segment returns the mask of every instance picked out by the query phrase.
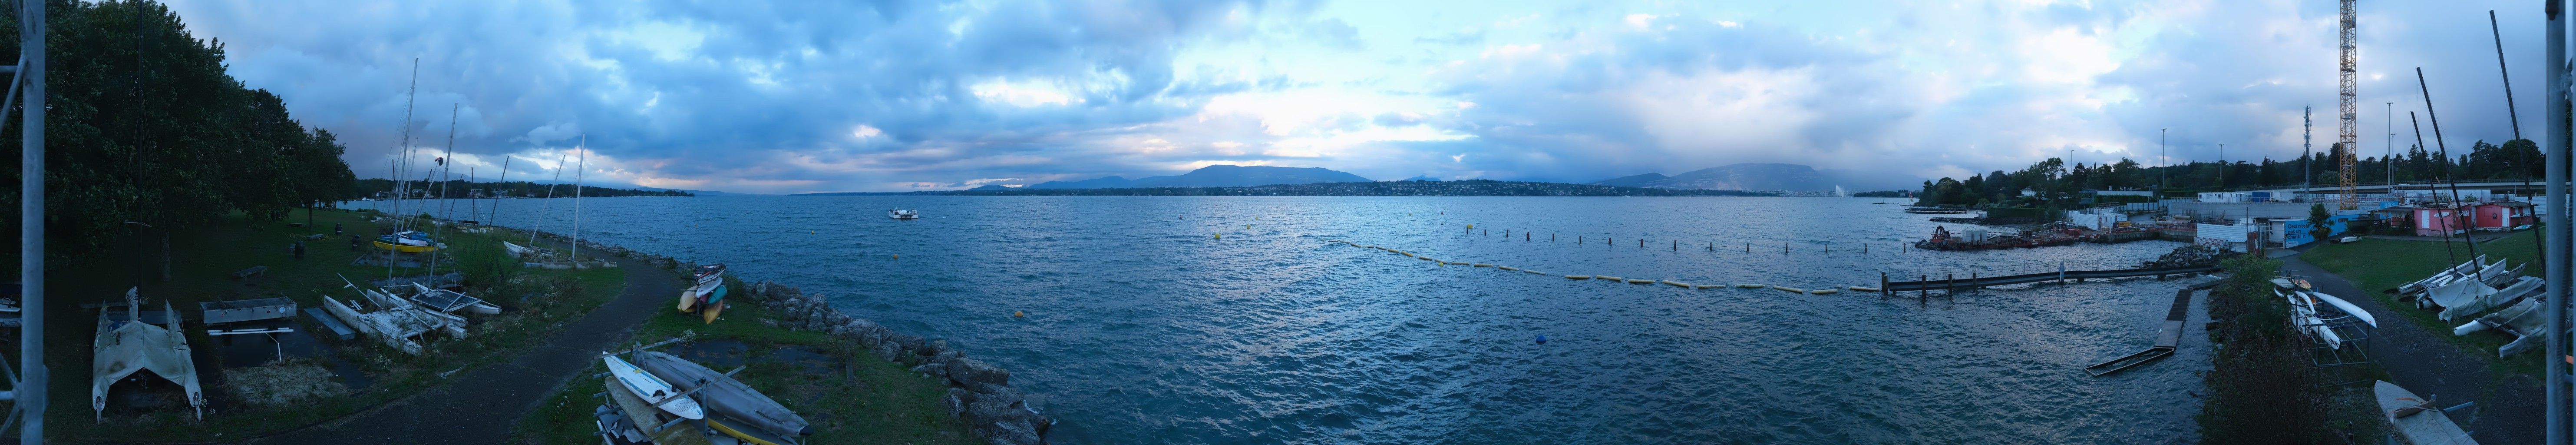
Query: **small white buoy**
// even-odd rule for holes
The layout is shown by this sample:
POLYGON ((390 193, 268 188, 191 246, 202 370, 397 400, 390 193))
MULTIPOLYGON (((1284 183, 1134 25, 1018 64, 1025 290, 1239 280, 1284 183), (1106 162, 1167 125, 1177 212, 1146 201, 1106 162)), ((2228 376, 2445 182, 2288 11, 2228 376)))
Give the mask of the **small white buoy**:
POLYGON ((1686 283, 1678 282, 1667 279, 1668 280, 1661 280, 1662 283, 1669 285, 1678 287, 1689 288, 1693 287, 1693 285, 1686 283))
POLYGON ((1846 286, 1849 290, 1860 292, 1877 292, 1881 290, 1876 287, 1854 286, 1846 286))
POLYGON ((1509 271, 1517 271, 1521 270, 1520 268, 1508 266, 1497 266, 1498 269, 1509 271))
POLYGON ((1803 293, 1808 292, 1804 289, 1793 288, 1775 285, 1770 286, 1770 288, 1795 293, 1803 293))

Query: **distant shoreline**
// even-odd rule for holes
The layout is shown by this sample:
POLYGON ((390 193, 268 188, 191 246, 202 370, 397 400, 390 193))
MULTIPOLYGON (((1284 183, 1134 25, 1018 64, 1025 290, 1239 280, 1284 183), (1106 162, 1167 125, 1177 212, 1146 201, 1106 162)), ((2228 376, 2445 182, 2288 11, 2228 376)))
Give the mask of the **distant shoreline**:
POLYGON ((1398 181, 1292 184, 1239 187, 1182 187, 1045 189, 1027 188, 898 192, 831 192, 791 194, 786 196, 1154 196, 1801 196, 1793 192, 1773 192, 1730 190, 1644 188, 1560 183, 1479 180, 1455 181, 1398 181))

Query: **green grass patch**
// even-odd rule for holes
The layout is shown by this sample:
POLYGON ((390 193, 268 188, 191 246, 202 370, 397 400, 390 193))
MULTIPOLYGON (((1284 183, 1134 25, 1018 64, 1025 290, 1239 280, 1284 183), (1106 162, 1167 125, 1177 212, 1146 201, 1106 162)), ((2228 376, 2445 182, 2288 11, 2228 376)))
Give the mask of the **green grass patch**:
MULTIPOLYGON (((433 335, 423 354, 415 356, 394 351, 365 336, 348 342, 322 341, 341 357, 361 367, 372 384, 340 395, 306 399, 284 406, 260 406, 235 400, 225 391, 209 386, 205 394, 226 406, 196 421, 185 407, 111 416, 96 422, 86 402, 91 366, 90 347, 98 312, 80 307, 87 303, 120 302, 126 288, 139 286, 150 310, 166 302, 183 313, 194 313, 197 302, 284 296, 304 307, 320 307, 323 298, 358 299, 356 291, 344 288, 341 276, 360 283, 388 276, 386 267, 353 265, 375 235, 390 231, 392 220, 368 221, 373 212, 324 210, 309 213, 297 211, 278 221, 235 213, 215 223, 173 230, 169 237, 168 281, 162 281, 159 234, 121 240, 122 249, 89 252, 49 269, 47 310, 51 405, 47 413, 50 437, 57 442, 207 442, 274 433, 337 418, 438 385, 437 373, 500 362, 541 343, 546 334, 614 297, 624 288, 625 273, 618 269, 552 271, 517 268, 499 244, 505 237, 524 244, 526 239, 497 230, 488 233, 432 232, 449 247, 436 263, 436 273, 465 272, 467 292, 505 308, 500 316, 480 316, 465 340, 433 335), (265 273, 245 279, 232 278, 234 271, 266 265, 265 273), (306 257, 294 259, 286 247, 298 241, 306 243, 306 257), (349 248, 351 234, 362 237, 361 249, 349 248), (336 223, 344 233, 331 234, 336 223)), ((201 324, 183 324, 192 345, 213 345, 201 324)), ((209 383, 222 368, 259 365, 221 362, 199 371, 209 383)), ((328 332, 299 318, 297 329, 307 332, 328 332)), ((430 272, 417 268, 393 272, 403 277, 430 272)))
MULTIPOLYGON (((700 341, 734 341, 749 345, 751 357, 760 357, 781 347, 800 347, 824 352, 838 361, 820 372, 789 363, 755 360, 735 377, 807 419, 817 432, 806 443, 816 445, 861 444, 982 444, 960 420, 948 414, 945 407, 946 381, 917 374, 899 364, 880 360, 850 343, 818 332, 764 326, 759 320, 779 320, 778 314, 751 302, 742 291, 714 324, 703 323, 699 315, 666 310, 643 325, 631 342, 646 344, 680 336, 700 341)), ((548 444, 585 444, 598 442, 591 412, 601 401, 590 396, 605 390, 603 379, 590 377, 605 369, 596 365, 577 376, 564 390, 548 397, 540 409, 515 429, 513 443, 548 444)))
MULTIPOLYGON (((2434 311, 2415 310, 2413 303, 2397 301, 2396 295, 2384 291, 2428 276, 2446 267, 2456 265, 2476 256, 2469 252, 2467 244, 2459 242, 2446 243, 2439 241, 2419 241, 2371 239, 2362 242, 2319 246, 2301 255, 2301 259, 2354 282, 2376 300, 2413 323, 2458 347, 2466 354, 2490 360, 2499 375, 2539 375, 2544 367, 2540 354, 2528 353, 2499 358, 2496 349, 2512 340, 2507 335, 2490 332, 2461 336, 2448 335, 2451 328, 2466 321, 2443 322, 2434 311)), ((2477 244, 2478 252, 2492 260, 2501 259, 2511 261, 2509 267, 2535 261, 2540 257, 2535 241, 2538 231, 2532 230, 2477 244)), ((2525 269, 2526 273, 2536 273, 2537 269, 2525 269)))

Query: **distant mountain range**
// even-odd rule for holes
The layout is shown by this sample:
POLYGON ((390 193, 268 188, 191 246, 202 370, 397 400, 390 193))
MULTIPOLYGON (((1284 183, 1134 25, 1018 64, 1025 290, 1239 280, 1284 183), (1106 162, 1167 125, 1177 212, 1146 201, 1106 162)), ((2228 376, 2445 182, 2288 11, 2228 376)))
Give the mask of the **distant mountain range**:
POLYGON ((907 192, 843 192, 799 194, 795 196, 912 195, 955 196, 1783 196, 1783 193, 1752 191, 1644 188, 1559 183, 1480 180, 1452 181, 1370 181, 1266 185, 1249 187, 1164 187, 1073 189, 1043 189, 1031 187, 979 187, 975 189, 907 192))
POLYGON ((1830 191, 1839 185, 1850 191, 1876 190, 1890 188, 1908 188, 1914 180, 1866 175, 1843 171, 1819 171, 1807 165, 1779 163, 1740 163, 1691 171, 1669 176, 1658 173, 1647 173, 1596 181, 1588 184, 1606 186, 1675 189, 1787 191, 1830 191))
POLYGON ((1168 187, 1245 187, 1269 185, 1352 182, 1370 182, 1370 179, 1344 172, 1315 167, 1303 168, 1264 166, 1220 165, 1207 166, 1181 175, 1148 177, 1131 180, 1116 176, 1077 181, 1050 181, 1028 186, 1033 189, 1151 188, 1168 187))

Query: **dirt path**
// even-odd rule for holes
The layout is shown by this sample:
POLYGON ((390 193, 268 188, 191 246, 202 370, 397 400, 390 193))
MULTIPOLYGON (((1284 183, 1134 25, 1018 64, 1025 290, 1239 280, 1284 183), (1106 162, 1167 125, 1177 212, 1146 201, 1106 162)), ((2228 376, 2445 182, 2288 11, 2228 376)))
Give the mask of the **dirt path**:
MULTIPOLYGON (((2449 413, 2454 421, 2469 430, 2480 443, 2501 444, 2540 443, 2544 410, 2541 385, 2530 376, 2515 376, 2498 382, 2484 358, 2469 355, 2439 336, 2452 335, 2447 329, 2436 332, 2421 327, 2372 297, 2377 291, 2359 289, 2351 282, 2292 256, 2283 259, 2283 270, 2295 275, 2310 277, 2319 291, 2341 297, 2368 311, 2380 322, 2366 345, 2369 354, 2389 375, 2392 382, 2419 394, 2435 394, 2443 406, 2472 401, 2479 403, 2473 412, 2449 413)), ((2408 306, 2396 310, 2416 310, 2408 306)))
POLYGON ((679 290, 677 276, 631 259, 611 256, 627 274, 625 289, 614 299, 548 336, 544 344, 507 363, 491 365, 453 375, 439 387, 338 420, 265 438, 254 443, 293 444, 349 443, 386 444, 497 444, 509 440, 513 425, 533 411, 543 398, 558 391, 573 375, 592 364, 592 357, 615 340, 620 340, 656 312, 679 290))

